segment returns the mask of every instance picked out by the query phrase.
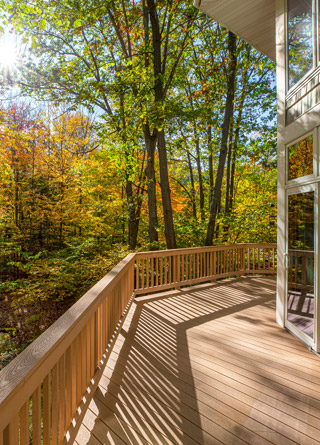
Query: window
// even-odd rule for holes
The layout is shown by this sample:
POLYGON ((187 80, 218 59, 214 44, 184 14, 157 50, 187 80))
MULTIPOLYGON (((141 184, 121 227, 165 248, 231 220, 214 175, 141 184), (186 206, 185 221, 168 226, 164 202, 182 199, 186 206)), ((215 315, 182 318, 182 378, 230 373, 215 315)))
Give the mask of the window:
POLYGON ((290 90, 299 80, 313 68, 313 31, 312 0, 288 0, 288 85, 290 90))
POLYGON ((314 137, 310 136, 305 139, 293 145, 288 148, 288 180, 296 179, 301 177, 306 176, 313 174, 313 138, 314 137))

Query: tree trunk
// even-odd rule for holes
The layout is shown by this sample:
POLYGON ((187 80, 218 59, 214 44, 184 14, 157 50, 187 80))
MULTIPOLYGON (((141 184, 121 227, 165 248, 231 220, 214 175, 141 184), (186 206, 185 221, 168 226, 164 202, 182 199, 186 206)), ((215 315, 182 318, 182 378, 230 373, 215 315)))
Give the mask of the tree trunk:
POLYGON ((221 145, 217 172, 212 202, 210 208, 210 212, 206 240, 206 246, 212 246, 216 220, 218 203, 219 203, 221 195, 221 190, 227 153, 227 147, 230 123, 233 114, 236 76, 237 63, 236 48, 236 37, 230 30, 228 33, 228 49, 229 55, 228 72, 227 93, 224 119, 222 129, 221 145))
POLYGON ((229 138, 228 150, 227 163, 226 184, 225 205, 225 214, 229 213, 230 193, 231 172, 231 162, 232 156, 233 136, 233 126, 231 123, 230 127, 229 138))
POLYGON ((209 165, 209 208, 210 208, 213 196, 213 183, 214 185, 213 176, 213 162, 212 143, 212 128, 210 124, 209 123, 207 132, 208 134, 208 147, 209 157, 208 161, 209 165))
MULTIPOLYGON (((156 194, 155 159, 156 135, 150 133, 149 121, 144 126, 144 137, 147 156, 146 174, 148 183, 147 186, 148 201, 149 223, 148 234, 149 232, 150 249, 155 251, 158 247, 158 233, 157 229, 158 225, 157 207, 156 194)), ((145 51, 145 68, 148 68, 150 64, 149 53, 148 49, 150 44, 149 21, 149 15, 147 6, 145 1, 143 1, 143 23, 144 29, 145 51)))
POLYGON ((235 133, 235 137, 233 147, 232 161, 230 179, 230 188, 229 203, 228 207, 230 212, 232 210, 234 201, 234 182, 235 170, 237 154, 238 145, 240 133, 240 127, 242 116, 243 104, 242 102, 242 106, 240 110, 237 123, 237 127, 235 133))
MULTIPOLYGON (((169 181, 167 155, 164 128, 164 120, 162 117, 158 117, 157 128, 162 130, 156 130, 158 143, 159 160, 161 189, 166 241, 168 249, 176 249, 176 244, 173 220, 173 215, 171 203, 171 197, 169 181)), ((161 45, 162 41, 161 36, 159 20, 154 0, 147 0, 152 31, 152 47, 153 59, 154 81, 154 96, 156 108, 162 110, 165 95, 163 81, 161 45)))
POLYGON ((128 179, 128 175, 126 175, 126 191, 128 207, 129 219, 128 223, 129 243, 129 247, 131 250, 135 250, 137 243, 138 232, 139 226, 139 219, 136 214, 136 208, 133 191, 133 186, 132 181, 128 179))
POLYGON ((150 249, 155 251, 158 247, 158 233, 157 229, 158 225, 157 206, 156 195, 156 187, 155 164, 155 156, 156 140, 156 136, 150 134, 150 129, 147 123, 144 128, 144 132, 145 146, 147 154, 147 158, 146 173, 148 183, 147 184, 148 203, 149 223, 149 227, 148 231, 149 233, 150 249))
MULTIPOLYGON (((133 183, 130 179, 130 170, 128 173, 128 168, 126 163, 126 169, 125 173, 126 181, 126 193, 127 199, 129 220, 128 223, 129 245, 130 250, 135 250, 137 244, 137 240, 139 227, 139 211, 137 206, 139 198, 138 194, 139 192, 138 190, 136 197, 134 196, 133 183)), ((120 98, 120 108, 122 123, 123 137, 122 135, 124 145, 127 145, 126 133, 127 129, 125 111, 124 95, 125 94, 121 93, 120 98)), ((126 148, 125 153, 125 157, 127 161, 130 158, 126 148)))
POLYGON ((200 209, 201 221, 204 221, 205 217, 204 212, 204 195, 203 182, 201 164, 200 144, 198 135, 196 134, 196 130, 193 131, 195 131, 196 141, 196 158, 197 168, 199 183, 199 189, 200 201, 199 199, 200 209))
POLYGON ((162 199, 164 219, 165 229, 166 244, 168 249, 175 249, 176 247, 175 230, 174 232, 173 215, 171 201, 171 192, 169 182, 168 169, 167 154, 166 147, 164 130, 162 130, 157 132, 158 140, 159 163, 160 171, 160 179, 162 199))
POLYGON ((190 154, 188 150, 187 152, 188 164, 190 176, 191 186, 192 205, 193 215, 194 219, 197 220, 196 197, 195 199, 195 188, 193 171, 190 154))
POLYGON ((230 192, 230 197, 229 208, 231 211, 233 207, 234 197, 234 179, 236 162, 238 146, 240 134, 240 129, 242 118, 242 116, 244 105, 246 95, 245 93, 245 89, 244 89, 239 108, 239 112, 236 127, 234 143, 233 151, 232 166, 231 171, 230 192))

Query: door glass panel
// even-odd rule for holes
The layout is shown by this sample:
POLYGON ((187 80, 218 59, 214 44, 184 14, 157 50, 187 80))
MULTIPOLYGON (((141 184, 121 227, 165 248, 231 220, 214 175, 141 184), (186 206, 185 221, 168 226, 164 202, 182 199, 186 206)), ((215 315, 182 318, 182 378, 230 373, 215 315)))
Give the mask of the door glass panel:
POLYGON ((288 148, 288 180, 290 180, 309 175, 313 173, 313 137, 309 135, 309 137, 295 144, 288 148))
POLYGON ((312 0, 288 0, 288 56, 289 88, 293 87, 307 72, 313 68, 313 38, 312 15, 312 0))
POLYGON ((309 336, 313 338, 314 314, 314 191, 305 193, 288 196, 288 286, 287 319, 299 329, 309 336))

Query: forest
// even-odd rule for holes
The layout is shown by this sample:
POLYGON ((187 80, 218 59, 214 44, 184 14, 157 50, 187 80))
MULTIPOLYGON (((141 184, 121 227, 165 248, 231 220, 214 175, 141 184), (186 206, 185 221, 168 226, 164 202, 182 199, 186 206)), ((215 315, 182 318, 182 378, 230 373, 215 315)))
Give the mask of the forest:
POLYGON ((7 63, 4 57, 0 59, 0 368, 21 351, 129 252, 248 242, 276 242, 276 92, 274 63, 230 32, 195 9, 191 0, 175 2, 171 0, 77 0, 43 1, 0 0, 2 40, 13 35, 17 43, 16 56, 7 63))

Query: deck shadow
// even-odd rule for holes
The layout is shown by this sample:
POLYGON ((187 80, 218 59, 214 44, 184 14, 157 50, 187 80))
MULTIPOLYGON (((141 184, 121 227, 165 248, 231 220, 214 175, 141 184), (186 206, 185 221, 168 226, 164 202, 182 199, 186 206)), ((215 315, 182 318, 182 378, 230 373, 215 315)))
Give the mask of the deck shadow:
MULTIPOLYGON (((106 367, 98 388, 90 405, 90 410, 83 423, 92 440, 96 440, 100 443, 138 443, 166 444, 171 443, 184 445, 197 443, 203 445, 220 443, 227 433, 220 426, 218 417, 208 425, 203 409, 199 410, 198 389, 194 379, 194 371, 191 358, 188 332, 192 329, 232 315, 240 321, 256 325, 270 322, 260 318, 253 322, 253 317, 241 312, 263 305, 269 306, 274 300, 275 287, 273 278, 240 278, 214 284, 152 297, 135 302, 129 313, 106 367)), ((241 443, 245 439, 249 443, 255 439, 248 432, 244 438, 244 428, 236 425, 231 432, 228 442, 232 443, 232 434, 236 443, 241 443)))

